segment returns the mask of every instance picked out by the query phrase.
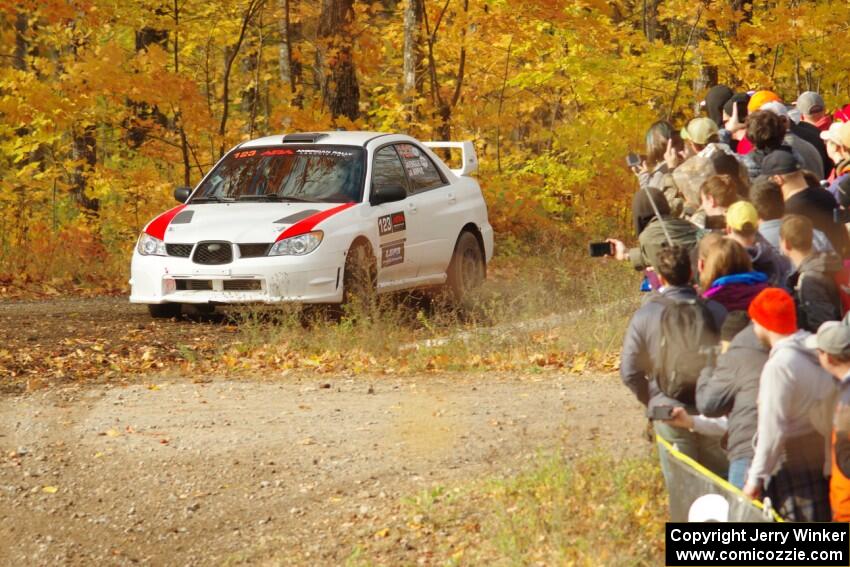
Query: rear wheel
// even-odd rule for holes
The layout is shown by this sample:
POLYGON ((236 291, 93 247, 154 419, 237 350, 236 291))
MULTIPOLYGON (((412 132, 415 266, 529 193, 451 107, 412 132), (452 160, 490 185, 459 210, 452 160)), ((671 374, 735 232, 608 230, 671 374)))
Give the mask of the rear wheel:
POLYGON ((485 279, 486 269, 484 254, 475 235, 468 231, 463 231, 458 239, 449 268, 447 283, 449 291, 456 301, 461 302, 467 298, 470 293, 481 285, 485 279))
POLYGON ((149 304, 148 309, 149 313, 152 318, 158 319, 175 318, 181 316, 181 304, 177 303, 167 303, 163 304, 149 304))

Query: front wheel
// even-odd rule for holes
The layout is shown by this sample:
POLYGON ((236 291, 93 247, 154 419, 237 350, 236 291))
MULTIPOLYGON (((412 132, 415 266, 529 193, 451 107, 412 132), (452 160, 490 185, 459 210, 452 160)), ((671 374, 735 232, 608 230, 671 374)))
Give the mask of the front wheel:
POLYGON ((149 313, 152 318, 159 319, 176 318, 181 315, 181 304, 177 303, 166 303, 162 304, 149 304, 148 309, 149 313))
POLYGON ((377 270, 375 258, 369 246, 362 244, 353 247, 347 254, 344 268, 343 281, 343 300, 342 305, 343 309, 354 307, 366 308, 373 307, 377 294, 377 270))
POLYGON ((449 290, 456 301, 461 302, 474 290, 482 284, 485 278, 486 266, 483 252, 475 235, 465 230, 459 237, 449 266, 447 284, 449 290))

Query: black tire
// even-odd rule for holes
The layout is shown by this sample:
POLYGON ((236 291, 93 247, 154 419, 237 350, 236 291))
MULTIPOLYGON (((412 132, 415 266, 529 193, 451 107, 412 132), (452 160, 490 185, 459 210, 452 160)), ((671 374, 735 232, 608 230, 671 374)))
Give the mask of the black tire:
POLYGON ((486 275, 486 265, 484 255, 478 240, 472 232, 465 231, 460 234, 448 269, 447 288, 454 300, 458 302, 463 302, 469 294, 482 284, 486 275))
POLYGON ((377 295, 377 270, 375 258, 369 246, 361 243, 353 245, 346 256, 343 278, 343 295, 342 308, 358 304, 362 307, 372 307, 377 295))
POLYGON ((181 315, 181 304, 177 303, 167 303, 163 304, 149 304, 148 309, 149 313, 152 318, 159 319, 176 318, 181 315))

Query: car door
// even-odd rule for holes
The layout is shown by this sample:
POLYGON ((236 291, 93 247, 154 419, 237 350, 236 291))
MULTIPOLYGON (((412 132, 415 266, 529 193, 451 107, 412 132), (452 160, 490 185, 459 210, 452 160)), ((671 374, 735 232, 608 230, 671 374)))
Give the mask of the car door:
POLYGON ((417 226, 417 237, 418 277, 427 277, 446 273, 457 237, 462 226, 461 209, 457 203, 457 197, 447 180, 423 149, 413 143, 400 143, 395 145, 408 178, 409 187, 408 206, 411 218, 417 218, 422 226, 417 226))
MULTIPOLYGON (((412 219, 407 210, 409 196, 406 200, 370 206, 370 215, 375 224, 379 245, 378 267, 379 271, 379 286, 391 286, 403 280, 415 278, 418 268, 417 255, 413 249, 415 244, 412 238, 416 231, 414 227, 418 226, 418 219, 412 219)), ((393 145, 387 145, 374 152, 370 193, 385 187, 400 186, 408 191, 408 181, 401 161, 393 145)))

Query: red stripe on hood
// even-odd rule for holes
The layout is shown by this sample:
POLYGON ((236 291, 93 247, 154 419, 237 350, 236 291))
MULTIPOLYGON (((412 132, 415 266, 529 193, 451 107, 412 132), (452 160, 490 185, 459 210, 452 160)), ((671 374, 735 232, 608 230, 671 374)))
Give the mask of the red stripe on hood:
POLYGON ((288 238, 311 232, 317 224, 339 212, 348 209, 357 203, 345 203, 310 216, 297 222, 286 229, 276 238, 276 242, 288 238))
POLYGON ((172 220, 176 215, 186 207, 186 205, 180 205, 160 215, 149 223, 144 232, 151 236, 160 240, 164 240, 165 231, 172 220))

